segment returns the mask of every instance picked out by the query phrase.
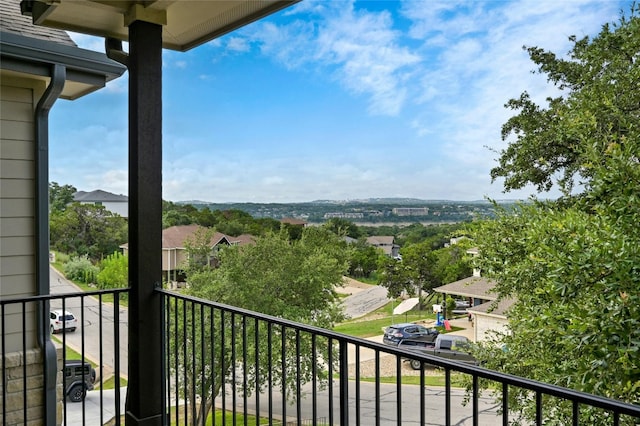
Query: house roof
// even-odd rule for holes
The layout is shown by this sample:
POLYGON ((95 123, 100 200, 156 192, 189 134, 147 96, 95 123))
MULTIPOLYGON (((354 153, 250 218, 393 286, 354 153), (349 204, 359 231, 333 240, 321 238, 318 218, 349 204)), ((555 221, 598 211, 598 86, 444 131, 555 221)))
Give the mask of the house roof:
POLYGON ((128 202, 128 197, 124 195, 120 195, 101 190, 96 190, 88 192, 79 191, 74 194, 74 201, 83 202, 128 202))
POLYGON ((387 245, 393 245, 394 241, 394 237, 392 236, 371 236, 366 238, 366 240, 369 244, 378 246, 387 245))
MULTIPOLYGON (((180 226, 175 226, 167 228, 162 231, 162 248, 166 249, 185 248, 186 244, 184 244, 200 230, 204 230, 208 229, 198 225, 182 225, 180 226)), ((227 244, 231 243, 227 236, 216 231, 212 236, 210 241, 211 247, 213 247, 223 242, 227 244)))
POLYGON ((18 0, 0 0, 0 28, 5 32, 16 34, 27 37, 43 40, 73 47, 77 47, 67 32, 62 30, 33 25, 31 17, 21 15, 20 4, 18 0))
POLYGON ((20 2, 16 0, 0 0, 0 78, 23 78, 27 75, 30 80, 42 82, 43 85, 48 85, 52 75, 52 65, 61 65, 64 70, 65 83, 59 98, 72 100, 104 87, 107 82, 123 75, 126 67, 110 59, 103 53, 78 48, 65 31, 32 25, 30 17, 21 15, 20 2))
POLYGON ((466 297, 471 297, 489 300, 497 300, 497 295, 492 291, 495 286, 495 281, 482 277, 473 276, 435 288, 434 291, 441 293, 456 295, 466 297))
POLYGON ((227 239, 231 242, 229 243, 239 245, 241 246, 249 244, 255 244, 255 238, 253 235, 247 234, 243 234, 236 237, 233 237, 227 236, 227 239))
POLYGON ((308 223, 305 221, 300 219, 294 218, 283 218, 279 221, 282 223, 293 225, 305 225, 308 223))
POLYGON ((494 316, 504 318, 506 318, 507 312, 515 302, 515 299, 511 298, 508 298, 497 301, 493 300, 479 305, 468 308, 466 312, 483 315, 494 316))

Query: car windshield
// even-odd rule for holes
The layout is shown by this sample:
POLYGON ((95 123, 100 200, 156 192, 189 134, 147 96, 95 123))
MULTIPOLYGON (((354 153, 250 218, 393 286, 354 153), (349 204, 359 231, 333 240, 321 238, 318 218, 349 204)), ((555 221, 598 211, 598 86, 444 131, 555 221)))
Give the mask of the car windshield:
POLYGON ((75 319, 73 315, 68 314, 68 315, 61 316, 60 318, 61 320, 70 321, 75 319))

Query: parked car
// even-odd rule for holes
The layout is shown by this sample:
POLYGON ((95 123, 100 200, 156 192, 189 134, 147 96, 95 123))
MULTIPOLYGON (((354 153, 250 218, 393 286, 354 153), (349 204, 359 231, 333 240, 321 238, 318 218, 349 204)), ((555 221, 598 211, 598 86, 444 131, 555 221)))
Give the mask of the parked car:
POLYGON ((72 402, 81 402, 86 396, 87 391, 92 390, 96 379, 96 374, 95 370, 90 363, 79 360, 66 360, 63 371, 65 395, 72 402))
MULTIPOLYGON (((478 364, 477 359, 470 354, 470 342, 466 337, 462 336, 446 334, 441 334, 436 339, 434 344, 423 347, 413 345, 406 348, 413 351, 433 355, 451 360, 474 365, 478 364)), ((420 370, 422 362, 418 360, 408 360, 413 370, 420 370)), ((406 346, 404 344, 399 347, 406 346)))
POLYGON ((78 321, 74 315, 68 311, 54 310, 50 312, 50 329, 51 333, 57 333, 63 331, 75 331, 78 325, 78 321))
POLYGON ((423 326, 411 323, 400 323, 389 326, 385 331, 383 338, 383 343, 390 345, 397 346, 401 344, 406 345, 421 346, 425 346, 433 343, 439 334, 438 329, 431 327, 428 328, 423 326))

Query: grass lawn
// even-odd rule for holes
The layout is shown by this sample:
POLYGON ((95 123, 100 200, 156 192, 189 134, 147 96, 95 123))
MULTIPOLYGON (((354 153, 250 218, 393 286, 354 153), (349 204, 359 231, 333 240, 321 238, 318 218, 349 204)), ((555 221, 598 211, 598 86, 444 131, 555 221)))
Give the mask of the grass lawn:
MULTIPOLYGON (((404 314, 397 315, 393 315, 393 310, 399 303, 398 301, 390 302, 384 306, 362 317, 344 322, 334 327, 334 331, 357 337, 366 338, 383 334, 383 329, 395 323, 425 321, 430 322, 435 321, 435 314, 433 314, 431 307, 431 302, 428 300, 425 304, 428 308, 421 311, 414 309, 404 314)), ((442 333, 446 332, 443 327, 436 327, 442 333)), ((460 330, 462 328, 456 327, 452 327, 452 331, 460 330)))

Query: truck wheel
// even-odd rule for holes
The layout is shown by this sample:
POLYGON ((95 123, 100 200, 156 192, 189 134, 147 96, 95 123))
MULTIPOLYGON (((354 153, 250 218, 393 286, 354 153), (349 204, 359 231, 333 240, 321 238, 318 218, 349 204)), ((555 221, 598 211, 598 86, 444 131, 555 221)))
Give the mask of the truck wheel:
POLYGON ((410 363, 411 368, 414 370, 420 370, 422 362, 417 360, 411 360, 410 363))
POLYGON ((85 387, 80 384, 77 384, 72 387, 68 393, 68 396, 71 402, 80 402, 84 399, 86 395, 86 391, 85 387))

